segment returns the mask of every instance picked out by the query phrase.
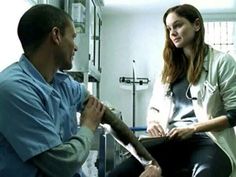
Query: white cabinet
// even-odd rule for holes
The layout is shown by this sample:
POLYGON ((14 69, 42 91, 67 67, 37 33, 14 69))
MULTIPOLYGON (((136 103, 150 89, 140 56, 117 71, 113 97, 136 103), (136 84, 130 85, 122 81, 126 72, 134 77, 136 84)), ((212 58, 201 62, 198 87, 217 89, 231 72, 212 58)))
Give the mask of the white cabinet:
POLYGON ((78 50, 75 55, 73 62, 73 68, 68 72, 75 77, 81 81, 83 81, 86 85, 90 82, 95 82, 96 88, 96 93, 97 91, 96 97, 99 93, 99 87, 98 87, 100 79, 101 74, 100 59, 100 46, 101 42, 100 37, 102 21, 101 18, 101 10, 100 6, 99 1, 93 0, 65 0, 65 4, 64 6, 65 10, 72 16, 76 28, 77 34, 75 41, 78 47, 78 50))
POLYGON ((75 42, 78 47, 78 51, 75 54, 73 62, 73 68, 67 72, 71 75, 77 80, 84 83, 88 88, 88 85, 92 83, 92 91, 91 93, 99 98, 99 84, 101 75, 100 54, 100 46, 101 42, 100 38, 102 21, 101 16, 101 7, 103 4, 103 0, 34 0, 38 2, 36 3, 41 3, 50 4, 63 9, 70 14, 73 19, 75 27, 76 27, 77 35, 75 42))

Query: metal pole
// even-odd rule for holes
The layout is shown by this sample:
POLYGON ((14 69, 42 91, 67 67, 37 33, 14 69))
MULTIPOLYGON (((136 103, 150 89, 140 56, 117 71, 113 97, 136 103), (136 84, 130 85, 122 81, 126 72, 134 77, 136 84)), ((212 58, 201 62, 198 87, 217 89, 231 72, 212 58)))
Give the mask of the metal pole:
POLYGON ((136 89, 135 84, 136 77, 135 68, 135 60, 133 60, 133 91, 132 89, 133 93, 133 128, 135 128, 135 93, 136 89))

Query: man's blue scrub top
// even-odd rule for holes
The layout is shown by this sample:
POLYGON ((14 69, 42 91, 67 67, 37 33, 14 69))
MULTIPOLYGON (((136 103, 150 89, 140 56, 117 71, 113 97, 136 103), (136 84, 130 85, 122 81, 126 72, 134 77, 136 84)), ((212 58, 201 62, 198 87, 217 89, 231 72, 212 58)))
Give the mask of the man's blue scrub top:
POLYGON ((23 54, 19 62, 13 64, 0 73, 0 177, 36 177, 37 169, 31 164, 27 160, 40 153, 60 144, 64 141, 68 140, 77 130, 76 112, 81 110, 83 102, 87 93, 84 86, 75 81, 65 73, 57 72, 54 77, 52 84, 50 85, 46 82, 42 76, 34 67, 23 54))

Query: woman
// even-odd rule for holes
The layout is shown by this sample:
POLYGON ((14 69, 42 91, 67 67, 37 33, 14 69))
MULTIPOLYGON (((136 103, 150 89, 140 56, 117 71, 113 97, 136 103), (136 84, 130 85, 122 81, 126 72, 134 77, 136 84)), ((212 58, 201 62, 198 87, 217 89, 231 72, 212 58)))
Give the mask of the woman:
MULTIPOLYGON (((165 177, 181 177, 185 176, 200 177, 236 177, 236 172, 235 168, 236 160, 236 136, 233 128, 236 124, 236 63, 232 57, 227 54, 217 51, 204 42, 204 27, 203 20, 199 11, 195 7, 185 4, 173 7, 167 10, 163 18, 166 34, 166 40, 163 54, 164 60, 164 68, 160 80, 156 80, 152 96, 149 107, 147 119, 147 131, 151 136, 166 137, 166 141, 148 149, 158 162, 162 169, 162 175, 165 177)), ((113 171, 111 176, 138 176, 140 166, 131 158, 121 164, 117 169, 113 171), (132 173, 129 171, 135 171, 138 173, 132 173)))

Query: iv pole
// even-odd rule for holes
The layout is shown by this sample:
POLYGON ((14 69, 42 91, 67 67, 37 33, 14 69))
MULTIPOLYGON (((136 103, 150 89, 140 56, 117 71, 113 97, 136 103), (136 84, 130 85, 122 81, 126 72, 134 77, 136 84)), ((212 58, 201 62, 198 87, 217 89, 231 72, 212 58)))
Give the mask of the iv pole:
POLYGON ((132 81, 133 86, 133 90, 131 91, 133 91, 132 96, 133 94, 133 128, 135 128, 135 99, 136 85, 135 80, 136 82, 136 77, 135 64, 135 60, 133 60, 133 83, 132 81))
POLYGON ((129 83, 132 87, 131 86, 132 94, 132 104, 133 108, 132 113, 133 113, 132 118, 132 129, 134 133, 136 129, 136 84, 139 84, 141 86, 145 84, 148 84, 150 80, 147 78, 138 78, 136 77, 135 60, 133 60, 132 63, 132 76, 130 77, 120 77, 119 80, 120 83, 124 83, 125 85, 129 85, 129 83))

